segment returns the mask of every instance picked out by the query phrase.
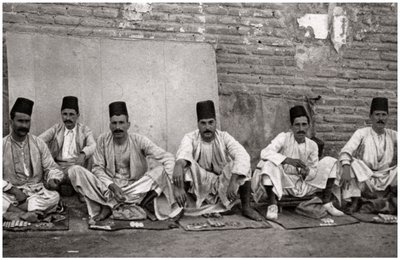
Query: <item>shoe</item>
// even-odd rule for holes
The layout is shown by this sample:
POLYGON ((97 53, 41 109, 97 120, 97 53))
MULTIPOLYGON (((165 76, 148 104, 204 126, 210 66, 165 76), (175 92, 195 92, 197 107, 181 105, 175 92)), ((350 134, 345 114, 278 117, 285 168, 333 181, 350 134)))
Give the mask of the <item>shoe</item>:
POLYGON ((270 220, 277 220, 278 218, 278 206, 274 204, 269 206, 268 205, 267 211, 266 218, 270 220))
POLYGON ((330 202, 323 205, 323 206, 327 211, 330 215, 335 216, 343 216, 344 214, 343 212, 337 209, 333 206, 332 202, 330 202))

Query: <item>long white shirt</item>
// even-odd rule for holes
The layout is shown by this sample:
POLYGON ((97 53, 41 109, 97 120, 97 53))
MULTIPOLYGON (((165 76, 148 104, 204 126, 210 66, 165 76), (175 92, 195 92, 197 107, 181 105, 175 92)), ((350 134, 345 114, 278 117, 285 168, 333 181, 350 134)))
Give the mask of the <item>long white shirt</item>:
POLYGON ((397 147, 397 132, 390 129, 385 129, 385 133, 379 136, 371 127, 365 127, 356 131, 340 152, 339 160, 342 165, 351 164, 352 170, 356 176, 358 181, 362 182, 374 177, 373 186, 378 190, 383 190, 392 182, 397 175, 397 163, 394 161, 397 147))
POLYGON ((77 127, 75 126, 72 130, 65 128, 64 134, 64 138, 61 156, 63 158, 59 158, 62 160, 66 160, 78 157, 79 156, 76 145, 76 131, 77 127))

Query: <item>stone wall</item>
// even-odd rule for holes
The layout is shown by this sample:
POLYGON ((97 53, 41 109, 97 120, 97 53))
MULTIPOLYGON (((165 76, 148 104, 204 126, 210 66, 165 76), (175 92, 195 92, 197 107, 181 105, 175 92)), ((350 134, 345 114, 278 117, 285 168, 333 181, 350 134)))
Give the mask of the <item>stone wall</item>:
MULTIPOLYGON (((336 4, 332 3, 281 4, 273 3, 213 3, 193 4, 185 3, 173 4, 165 3, 139 4, 117 3, 103 4, 87 3, 58 3, 26 4, 4 3, 3 8, 3 32, 12 31, 91 37, 167 40, 210 43, 215 47, 220 100, 221 126, 244 144, 253 157, 253 167, 261 149, 266 146, 276 133, 288 126, 287 115, 284 122, 278 115, 288 113, 288 109, 281 104, 306 104, 307 98, 312 103, 314 130, 317 136, 325 141, 325 154, 335 156, 355 129, 368 125, 369 104, 373 96, 384 96, 390 99, 390 128, 397 128, 397 4, 391 3, 336 4), (265 122, 265 111, 281 106, 274 121, 265 122), (264 131, 271 123, 282 125, 268 134, 264 131)), ((9 132, 6 119, 3 125, 3 134, 9 132)), ((3 96, 7 94, 7 85, 3 86, 3 96)), ((6 66, 3 82, 7 83, 6 66)), ((6 64, 6 54, 2 63, 6 64)))

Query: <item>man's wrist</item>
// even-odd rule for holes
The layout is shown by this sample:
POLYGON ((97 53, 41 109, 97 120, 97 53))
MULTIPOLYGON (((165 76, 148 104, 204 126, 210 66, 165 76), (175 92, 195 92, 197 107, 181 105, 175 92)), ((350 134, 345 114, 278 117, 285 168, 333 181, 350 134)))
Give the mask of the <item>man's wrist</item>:
POLYGON ((187 166, 188 162, 187 161, 183 159, 179 159, 176 163, 178 165, 182 167, 183 168, 185 168, 187 166))

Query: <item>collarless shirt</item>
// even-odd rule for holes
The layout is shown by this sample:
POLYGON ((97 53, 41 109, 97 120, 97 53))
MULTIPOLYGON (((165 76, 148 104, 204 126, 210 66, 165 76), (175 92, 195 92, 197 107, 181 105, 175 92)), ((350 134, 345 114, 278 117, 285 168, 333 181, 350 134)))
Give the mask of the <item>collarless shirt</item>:
POLYGON ((381 161, 384 155, 386 146, 386 132, 383 132, 385 133, 379 135, 373 130, 371 130, 372 134, 375 144, 377 153, 378 161, 381 161))
POLYGON ((201 141, 201 147, 200 156, 198 161, 199 165, 208 171, 212 171, 212 161, 213 151, 212 142, 209 142, 201 141))
POLYGON ((120 187, 124 187, 129 184, 130 178, 130 160, 129 143, 127 140, 124 144, 120 145, 114 143, 115 168, 116 171, 114 180, 116 184, 120 187))
POLYGON ((78 157, 78 153, 76 145, 76 131, 77 127, 76 126, 72 129, 70 130, 68 129, 64 126, 65 127, 64 136, 63 146, 62 147, 61 160, 71 159, 77 157, 78 157))
POLYGON ((17 175, 20 175, 28 177, 31 176, 32 168, 31 170, 30 152, 29 147, 28 138, 25 138, 25 140, 21 142, 19 142, 15 140, 11 137, 11 143, 13 158, 15 171, 17 175))

